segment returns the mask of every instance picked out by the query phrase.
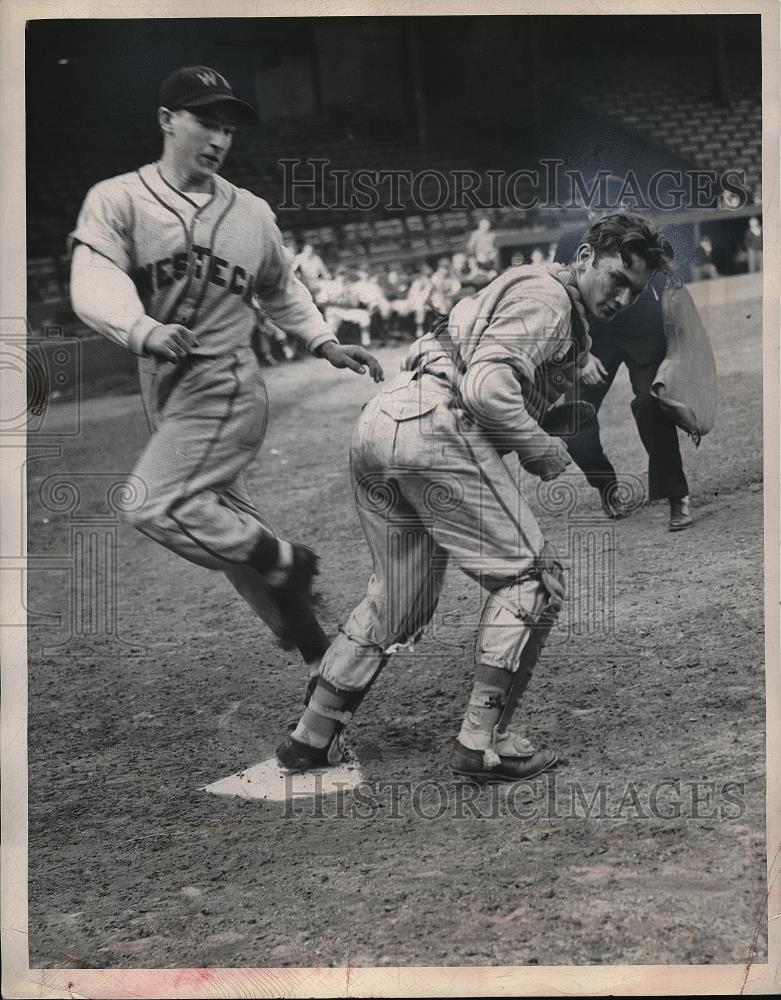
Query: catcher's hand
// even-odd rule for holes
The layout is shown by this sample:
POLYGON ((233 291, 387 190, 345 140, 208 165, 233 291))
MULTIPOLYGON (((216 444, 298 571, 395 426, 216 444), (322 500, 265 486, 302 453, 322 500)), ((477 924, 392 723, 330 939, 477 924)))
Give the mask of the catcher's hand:
POLYGON ((552 453, 531 458, 520 458, 522 466, 527 472, 537 476, 544 481, 549 481, 561 474, 572 461, 566 449, 558 444, 558 450, 552 453))
POLYGON ((540 423, 541 428, 551 436, 565 437, 574 436, 595 417, 595 409, 593 405, 585 401, 576 401, 563 403, 550 408, 544 415, 540 423))
POLYGON ((328 341, 320 350, 320 354, 332 365, 337 368, 347 368, 359 374, 364 374, 368 365, 370 375, 376 383, 384 380, 383 368, 377 359, 363 348, 356 345, 343 345, 328 341))

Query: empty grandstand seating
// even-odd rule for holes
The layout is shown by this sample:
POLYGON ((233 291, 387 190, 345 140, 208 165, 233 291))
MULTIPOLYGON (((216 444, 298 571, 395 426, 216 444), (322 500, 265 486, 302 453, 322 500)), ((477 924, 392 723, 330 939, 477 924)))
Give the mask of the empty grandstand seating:
POLYGON ((592 112, 615 120, 683 158, 696 167, 721 173, 731 169, 744 171, 746 188, 751 192, 758 190, 761 180, 761 140, 762 126, 761 83, 756 73, 740 67, 731 69, 728 88, 729 98, 725 103, 717 103, 712 95, 709 67, 695 58, 684 66, 671 67, 663 82, 648 87, 646 80, 654 77, 660 79, 658 72, 654 75, 634 58, 630 66, 624 58, 601 60, 598 74, 592 74, 588 92, 580 95, 581 102, 592 112))
MULTIPOLYGON (((497 230, 529 229, 529 238, 543 244, 565 223, 573 225, 574 212, 551 209, 525 211, 513 206, 460 209, 442 203, 442 175, 457 170, 513 169, 528 165, 521 150, 482 149, 469 155, 460 150, 420 147, 401 141, 377 140, 353 125, 324 116, 265 124, 262 133, 239 133, 226 163, 225 177, 267 199, 274 209, 286 243, 295 250, 310 242, 329 264, 432 258, 464 249, 468 232, 485 216, 497 230), (386 170, 395 168, 417 175, 418 204, 413 206, 408 187, 401 185, 402 197, 410 214, 383 208, 386 198, 368 212, 359 206, 333 209, 338 194, 332 171, 386 170), (320 207, 307 205, 308 192, 301 189, 298 207, 285 208, 285 159, 303 161, 318 158, 328 161, 320 207)), ((601 58, 596 74, 587 60, 569 65, 568 79, 589 80, 588 88, 578 92, 578 100, 595 116, 606 117, 626 131, 635 132, 681 161, 710 170, 744 169, 747 188, 759 192, 761 183, 761 107, 759 79, 748 71, 731 70, 731 106, 720 106, 712 99, 707 65, 689 65, 661 74, 656 54, 647 67, 623 57, 601 58)), ((49 303, 67 296, 67 263, 58 260, 88 188, 99 179, 130 170, 159 156, 159 139, 154 129, 129 125, 123 129, 73 130, 72 123, 37 121, 35 129, 28 131, 28 281, 30 302, 49 303)), ((514 196, 525 199, 532 193, 530 182, 520 182, 514 196)), ((309 176, 311 168, 301 161, 296 168, 299 178, 309 176)))

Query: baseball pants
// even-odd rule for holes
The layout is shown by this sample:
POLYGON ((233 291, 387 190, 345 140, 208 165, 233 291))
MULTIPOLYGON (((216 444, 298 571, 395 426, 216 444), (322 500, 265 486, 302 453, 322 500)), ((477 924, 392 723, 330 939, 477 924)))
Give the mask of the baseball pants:
POLYGON ((354 433, 351 449, 351 472, 357 508, 374 563, 366 597, 355 609, 323 658, 319 676, 342 691, 363 691, 397 646, 416 639, 433 616, 441 591, 445 570, 450 560, 490 592, 483 610, 476 648, 476 662, 513 672, 530 630, 520 616, 537 614, 548 598, 539 578, 521 579, 534 565, 544 546, 542 533, 500 455, 463 412, 453 407, 449 386, 433 375, 414 376, 407 372, 366 405, 354 433))
POLYGON ((250 498, 243 475, 260 450, 267 424, 268 398, 255 353, 248 347, 220 357, 190 356, 177 365, 145 358, 139 364, 142 398, 152 436, 134 470, 146 488, 146 501, 129 519, 139 530, 187 560, 210 569, 221 570, 253 610, 276 633, 281 623, 263 576, 246 563, 263 533, 272 531, 250 498))

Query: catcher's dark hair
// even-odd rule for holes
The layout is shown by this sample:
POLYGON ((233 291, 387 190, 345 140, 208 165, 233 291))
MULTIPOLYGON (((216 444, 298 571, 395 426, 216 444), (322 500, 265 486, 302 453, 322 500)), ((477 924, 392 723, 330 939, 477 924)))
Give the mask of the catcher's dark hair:
POLYGON ((625 265, 630 266, 632 256, 639 256, 649 269, 673 276, 672 262, 675 254, 672 245, 659 229, 647 220, 635 214, 626 212, 616 212, 595 222, 583 236, 583 243, 589 244, 595 250, 595 260, 604 255, 619 254, 625 265))

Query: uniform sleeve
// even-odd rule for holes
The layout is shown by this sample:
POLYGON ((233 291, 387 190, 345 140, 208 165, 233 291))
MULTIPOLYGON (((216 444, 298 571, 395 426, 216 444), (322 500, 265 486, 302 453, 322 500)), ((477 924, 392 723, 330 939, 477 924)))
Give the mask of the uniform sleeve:
POLYGON ((529 393, 534 387, 536 370, 569 344, 570 306, 565 312, 550 303, 527 294, 508 298, 499 304, 482 335, 461 382, 461 397, 472 416, 501 446, 517 451, 521 460, 563 455, 567 451, 559 440, 545 433, 530 412, 524 397, 524 386, 529 393))
POLYGON ((70 288, 72 308, 76 314, 85 324, 138 356, 144 355, 144 344, 150 332, 161 324, 146 314, 133 282, 127 274, 105 256, 86 244, 80 244, 75 247, 72 258, 70 288))
POLYGON ((314 352, 328 342, 338 343, 338 339, 326 324, 322 315, 315 305, 310 293, 304 285, 293 273, 293 256, 285 246, 273 214, 265 203, 261 201, 262 219, 267 248, 266 258, 257 277, 257 292, 269 317, 285 332, 303 341, 309 351, 314 352))
POLYGON ((130 255, 131 223, 132 208, 125 190, 115 181, 105 181, 96 185, 88 192, 79 214, 76 227, 68 239, 70 249, 80 243, 90 247, 124 271, 129 273, 131 266, 130 255))

